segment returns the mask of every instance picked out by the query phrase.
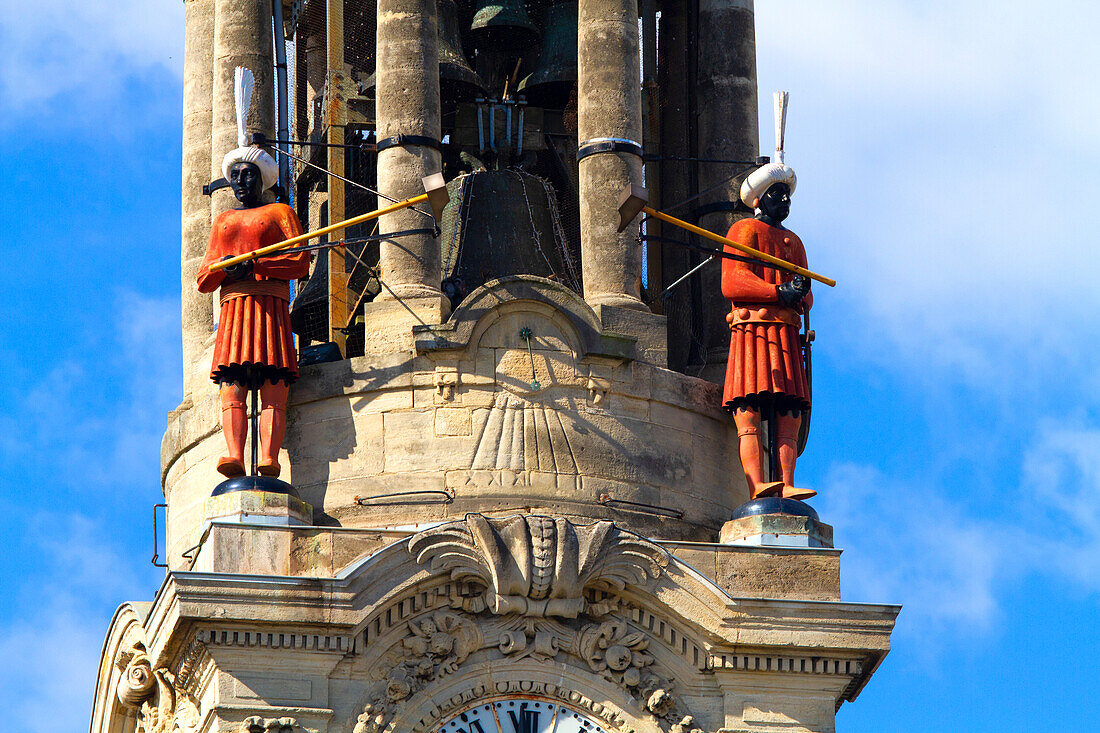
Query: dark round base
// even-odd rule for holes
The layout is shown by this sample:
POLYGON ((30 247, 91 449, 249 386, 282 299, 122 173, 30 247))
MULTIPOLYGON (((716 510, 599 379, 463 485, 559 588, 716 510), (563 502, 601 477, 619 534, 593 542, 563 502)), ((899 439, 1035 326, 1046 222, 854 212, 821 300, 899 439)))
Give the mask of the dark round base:
POLYGON ((820 520, 815 510, 807 504, 799 500, 787 498, 773 497, 762 497, 746 502, 734 509, 731 521, 749 516, 772 514, 783 514, 808 517, 814 520, 820 520))
POLYGON ((290 484, 273 477, 261 476, 241 476, 228 479, 217 485, 212 492, 211 497, 241 491, 261 491, 270 493, 285 494, 300 500, 297 490, 290 484))

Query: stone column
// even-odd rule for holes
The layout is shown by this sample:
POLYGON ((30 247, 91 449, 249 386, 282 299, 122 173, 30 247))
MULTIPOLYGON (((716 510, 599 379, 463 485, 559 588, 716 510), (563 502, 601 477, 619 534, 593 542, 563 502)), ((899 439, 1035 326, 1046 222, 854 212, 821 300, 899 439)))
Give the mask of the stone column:
MULTIPOLYGON (((234 99, 234 72, 237 65, 251 69, 256 79, 247 129, 249 133, 261 132, 270 138, 274 137, 275 113, 274 94, 271 3, 267 0, 213 0, 214 13, 213 72, 213 105, 210 150, 210 181, 222 177, 221 164, 224 155, 238 146, 234 99)), ((211 202, 212 219, 232 206, 234 199, 230 189, 226 188, 214 193, 211 202)))
MULTIPOLYGON (((642 143, 642 133, 638 13, 637 0, 580 0, 578 20, 578 141, 581 146, 592 139, 615 138, 642 143)), ((642 184, 642 159, 631 152, 604 152, 583 158, 579 164, 581 251, 585 300, 594 307, 604 305, 648 311, 641 298, 642 249, 635 240, 639 227, 636 222, 621 233, 617 233, 617 204, 620 193, 629 184, 642 184)))
MULTIPOLYGON (((400 134, 422 136, 438 141, 441 135, 436 2, 432 0, 379 0, 377 7, 376 121, 377 139, 383 140, 400 134)), ((388 287, 379 294, 379 300, 406 299, 442 302, 439 241, 429 234, 420 234, 382 242, 380 248, 381 275, 388 287)), ((441 171, 441 153, 433 147, 414 145, 388 147, 378 154, 377 175, 379 190, 399 201, 423 193, 422 177, 441 171)), ((415 211, 405 210, 380 218, 379 232, 431 228, 431 221, 415 211)), ((379 207, 389 202, 379 199, 379 207)), ((428 210, 426 204, 417 208, 428 210)))
POLYGON ((184 395, 190 395, 196 386, 207 383, 208 379, 202 364, 204 346, 212 331, 213 320, 211 295, 199 293, 196 287, 197 272, 205 252, 210 222, 210 199, 202 193, 202 186, 209 182, 211 169, 212 79, 214 24, 214 0, 185 0, 186 15, 184 56, 182 158, 181 284, 184 395))
MULTIPOLYGON (((379 141, 399 135, 425 136, 439 142, 441 134, 441 118, 436 0, 378 0, 376 19, 376 136, 379 141)), ((367 355, 387 354, 411 349, 413 325, 440 323, 449 314, 449 303, 440 290, 440 243, 429 232, 381 242, 379 263, 384 286, 378 296, 364 307, 365 333, 364 348, 367 355)), ((423 193, 422 177, 441 171, 441 153, 432 146, 404 145, 384 148, 377 157, 377 180, 379 191, 399 201, 423 193)), ((409 209, 379 218, 379 232, 432 228, 432 220, 409 209)), ((379 198, 379 207, 391 203, 379 198)), ((416 208, 428 211, 427 203, 416 208)))
MULTIPOLYGON (((754 161, 759 154, 758 111, 753 0, 699 0, 697 63, 697 155, 702 158, 754 161)), ((699 276, 701 293, 698 332, 703 342, 702 351, 694 355, 706 365, 699 375, 720 383, 724 377, 724 366, 728 355, 729 331, 724 318, 730 306, 720 292, 721 267, 713 264, 703 269, 699 276)), ((753 212, 740 204, 739 192, 743 174, 692 203, 693 210, 710 205, 735 204, 738 211, 713 211, 698 217, 697 224, 723 235, 735 221, 753 212)), ((698 169, 698 191, 705 191, 747 166, 740 164, 699 163, 698 169)))

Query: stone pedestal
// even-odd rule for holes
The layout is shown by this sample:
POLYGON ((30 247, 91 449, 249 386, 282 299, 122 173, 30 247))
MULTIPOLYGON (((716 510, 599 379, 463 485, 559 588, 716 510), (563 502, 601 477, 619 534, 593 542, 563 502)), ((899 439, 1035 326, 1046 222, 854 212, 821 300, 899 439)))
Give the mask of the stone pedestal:
POLYGON ((752 500, 738 507, 734 512, 733 518, 722 526, 720 533, 720 543, 734 545, 787 547, 833 548, 833 527, 820 521, 815 510, 799 500, 770 497, 752 500))
POLYGON ((205 517, 207 522, 215 521, 292 526, 312 525, 313 509, 309 504, 301 500, 292 486, 277 479, 260 476, 244 476, 225 481, 217 486, 205 506, 205 517))

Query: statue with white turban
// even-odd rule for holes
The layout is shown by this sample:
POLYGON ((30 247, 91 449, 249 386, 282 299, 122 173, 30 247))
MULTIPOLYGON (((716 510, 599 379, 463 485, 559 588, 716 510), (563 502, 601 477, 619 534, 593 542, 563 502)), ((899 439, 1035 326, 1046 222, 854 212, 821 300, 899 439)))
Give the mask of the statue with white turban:
POLYGON ((309 253, 301 251, 272 255, 211 271, 214 263, 301 235, 302 227, 293 209, 282 203, 263 204, 262 195, 278 181, 277 162, 262 147, 246 145, 244 122, 250 90, 239 69, 237 78, 239 147, 224 156, 222 170, 239 204, 218 216, 212 226, 208 248, 197 277, 199 292, 219 291, 220 311, 211 375, 220 390, 222 425, 228 452, 218 460, 217 471, 230 478, 246 473, 243 453, 248 424, 245 396, 250 389, 258 389, 260 398, 258 474, 277 477, 281 471, 278 457, 286 426, 286 409, 289 386, 299 375, 289 313, 290 281, 308 275, 309 253))
MULTIPOLYGON (((732 259, 724 259, 721 282, 723 295, 732 302, 727 320, 732 334, 723 395, 724 408, 732 413, 738 430, 739 454, 752 498, 772 496, 805 500, 817 492, 794 486, 800 427, 810 408, 810 387, 801 337, 802 316, 813 306, 808 279, 787 271, 732 259), (774 422, 771 437, 772 479, 765 478, 761 423, 762 417, 774 422)), ((745 179, 740 191, 741 200, 756 211, 756 216, 738 221, 729 230, 727 238, 804 268, 808 266, 801 238, 783 226, 797 181, 793 170, 783 163, 782 137, 782 111, 777 115, 777 160, 758 168, 745 179)), ((736 255, 735 250, 727 246, 725 251, 736 255)))

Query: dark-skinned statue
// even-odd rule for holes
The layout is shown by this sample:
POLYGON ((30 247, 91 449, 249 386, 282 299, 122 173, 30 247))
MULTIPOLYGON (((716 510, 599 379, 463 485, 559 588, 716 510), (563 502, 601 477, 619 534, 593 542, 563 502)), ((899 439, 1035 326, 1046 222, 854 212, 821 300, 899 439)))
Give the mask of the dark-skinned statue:
MULTIPOLYGON (((739 453, 752 498, 773 496, 795 499, 809 498, 817 492, 795 486, 794 477, 800 427, 810 408, 810 385, 801 342, 802 318, 813 304, 807 278, 782 270, 735 260, 723 259, 722 294, 732 302, 727 320, 732 334, 723 395, 724 408, 732 413, 737 427, 739 453), (765 477, 761 419, 774 420, 772 457, 778 464, 780 480, 770 481, 765 477)), ((742 202, 756 210, 756 216, 738 221, 729 229, 728 238, 799 266, 807 267, 805 251, 798 236, 784 227, 796 181, 793 170, 782 163, 782 146, 780 141, 777 161, 760 167, 746 178, 741 189, 742 202)))
POLYGON ((289 387, 299 376, 289 312, 290 281, 308 275, 309 254, 305 252, 272 255, 211 272, 211 264, 301 235, 301 225, 293 209, 282 203, 263 204, 263 193, 278 181, 278 167, 273 158, 257 146, 244 146, 242 125, 242 146, 224 156, 222 169, 239 204, 218 216, 213 223, 208 248, 197 277, 200 292, 219 290, 220 312, 211 373, 212 380, 219 385, 223 431, 228 453, 218 460, 217 470, 228 478, 245 474, 243 450, 248 426, 246 392, 258 388, 260 400, 258 474, 277 477, 281 471, 278 457, 286 426, 286 409, 289 387))

